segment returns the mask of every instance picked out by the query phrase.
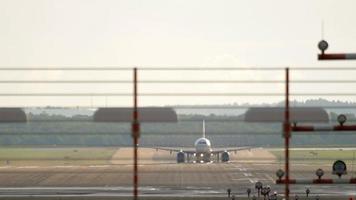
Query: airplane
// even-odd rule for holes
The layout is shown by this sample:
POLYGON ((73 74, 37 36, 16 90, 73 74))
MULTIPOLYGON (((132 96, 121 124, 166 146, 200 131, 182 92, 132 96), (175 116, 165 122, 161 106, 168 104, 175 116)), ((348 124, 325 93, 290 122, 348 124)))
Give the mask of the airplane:
POLYGON ((197 139, 194 143, 194 150, 190 149, 185 149, 187 150, 182 149, 161 147, 157 147, 154 149, 159 150, 171 151, 170 152, 170 153, 174 152, 178 152, 177 153, 176 159, 177 163, 181 163, 190 162, 192 157, 193 158, 193 162, 198 163, 207 163, 212 162, 212 158, 215 157, 217 162, 221 161, 222 162, 228 162, 230 159, 230 152, 234 152, 242 150, 251 149, 251 147, 243 147, 231 148, 217 149, 213 150, 212 148, 211 141, 208 139, 206 137, 205 120, 203 120, 202 135, 202 137, 197 139))

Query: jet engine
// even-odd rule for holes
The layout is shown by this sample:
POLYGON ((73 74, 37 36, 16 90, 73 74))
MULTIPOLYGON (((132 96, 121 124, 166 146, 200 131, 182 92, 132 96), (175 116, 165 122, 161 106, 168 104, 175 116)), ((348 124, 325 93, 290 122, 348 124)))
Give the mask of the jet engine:
POLYGON ((222 153, 221 156, 221 161, 224 162, 228 162, 230 158, 229 157, 229 153, 226 151, 222 153))
POLYGON ((185 154, 182 152, 178 152, 177 155, 177 163, 184 163, 185 161, 185 154))

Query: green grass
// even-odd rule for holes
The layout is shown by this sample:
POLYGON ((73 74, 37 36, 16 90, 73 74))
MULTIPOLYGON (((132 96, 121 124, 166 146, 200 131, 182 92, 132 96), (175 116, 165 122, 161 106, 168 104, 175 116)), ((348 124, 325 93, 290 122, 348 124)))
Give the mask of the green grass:
MULTIPOLYGON (((356 150, 351 150, 343 149, 345 150, 340 150, 336 149, 338 150, 290 150, 290 156, 291 160, 316 160, 314 161, 321 160, 335 160, 339 159, 344 160, 354 160, 356 156, 356 150)), ((270 150, 270 152, 276 156, 278 158, 284 159, 284 150, 270 150)))
POLYGON ((108 164, 112 156, 118 148, 72 148, 31 148, 27 147, 23 148, 17 147, 7 147, 5 148, 0 148, 0 165, 4 165, 8 164, 15 165, 30 165, 28 164, 36 165, 34 164, 42 165, 65 164, 81 165, 88 164, 108 164))

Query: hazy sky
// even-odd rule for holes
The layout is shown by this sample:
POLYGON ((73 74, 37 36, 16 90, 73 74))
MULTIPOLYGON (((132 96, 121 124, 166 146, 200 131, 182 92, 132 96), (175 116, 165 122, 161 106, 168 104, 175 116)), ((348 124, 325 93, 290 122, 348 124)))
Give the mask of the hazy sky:
MULTIPOLYGON (((220 67, 226 66, 235 67, 263 66, 270 67, 301 67, 354 66, 356 62, 319 62, 316 58, 318 52, 317 44, 321 37, 321 22, 324 21, 324 35, 330 44, 328 52, 356 52, 355 0, 268 0, 220 1, 200 0, 143 0, 139 1, 131 0, 124 1, 114 0, 0 0, 0 66, 22 66, 26 67, 43 66, 109 66, 138 67, 153 66, 161 67, 180 66, 220 67)), ((5 98, 1 105, 16 105, 55 104, 86 105, 91 104, 104 105, 103 98, 87 99, 27 98, 5 98)), ((118 86, 68 86, 10 85, 0 89, 1 92, 17 92, 66 91, 70 90, 75 92, 100 91, 118 86)), ((8 72, 0 75, 0 79, 70 79, 68 73, 59 72, 29 73, 8 72)), ((249 74, 242 76, 232 74, 219 76, 214 73, 207 73, 202 77, 226 79, 249 79, 282 78, 282 74, 266 75, 249 74)), ((79 73, 70 75, 74 79, 118 79, 121 75, 110 73, 102 74, 79 73)), ((172 74, 165 76, 161 74, 149 74, 147 78, 158 79, 180 79, 188 76, 172 74)), ((185 98, 186 102, 214 103, 218 100, 213 98, 194 99, 185 98)), ((224 86, 223 90, 221 86, 207 86, 221 92, 232 91, 236 86, 224 86)), ((307 75, 299 73, 294 75, 302 78, 315 77, 315 73, 307 75)), ((109 98, 108 103, 114 106, 116 101, 124 100, 109 98)), ((238 98, 224 100, 225 103, 239 102, 238 98)), ((165 104, 178 102, 171 99, 161 101, 165 104)), ((341 74, 339 78, 356 77, 341 74)), ((324 88, 331 89, 327 86, 317 86, 317 90, 324 88)), ((199 91, 208 85, 194 88, 199 91)), ((157 102, 156 100, 146 100, 150 104, 157 102)), ((150 85, 147 90, 157 91, 150 85)), ((130 97, 124 101, 130 102, 130 97)), ((129 80, 132 75, 127 74, 129 80)), ((323 78, 332 76, 328 74, 323 78)), ((301 91, 307 87, 301 87, 301 91)))

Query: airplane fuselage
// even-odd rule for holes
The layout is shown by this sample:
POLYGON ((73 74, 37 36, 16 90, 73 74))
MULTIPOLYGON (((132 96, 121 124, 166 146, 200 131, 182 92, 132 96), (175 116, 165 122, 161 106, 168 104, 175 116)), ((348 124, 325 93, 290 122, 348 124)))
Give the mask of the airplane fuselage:
POLYGON ((198 139, 197 139, 194 144, 196 153, 195 154, 195 158, 196 162, 210 162, 211 160, 211 151, 212 153, 211 142, 207 138, 203 137, 198 139))
POLYGON ((196 140, 194 144, 195 150, 193 151, 184 151, 181 149, 177 154, 177 162, 179 163, 183 163, 187 160, 189 162, 193 156, 194 162, 203 163, 211 162, 213 157, 216 157, 216 160, 219 161, 224 162, 228 162, 229 160, 229 152, 225 150, 226 151, 216 151, 218 150, 213 151, 212 149, 210 140, 205 137, 205 121, 203 121, 203 125, 202 136, 196 140), (221 160, 219 159, 220 157, 221 155, 221 160))

